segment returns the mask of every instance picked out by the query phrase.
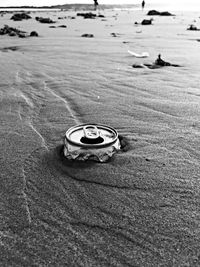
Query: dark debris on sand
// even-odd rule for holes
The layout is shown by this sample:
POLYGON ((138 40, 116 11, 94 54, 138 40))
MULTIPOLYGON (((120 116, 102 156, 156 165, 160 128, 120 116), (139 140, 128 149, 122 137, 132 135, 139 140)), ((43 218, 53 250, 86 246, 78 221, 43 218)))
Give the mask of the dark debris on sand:
POLYGON ((194 31, 200 31, 200 29, 195 26, 196 25, 191 24, 187 29, 187 30, 194 31))
POLYGON ((156 16, 156 15, 159 16, 176 16, 167 11, 161 12, 154 10, 150 10, 147 14, 147 15, 156 16))
POLYGON ((132 67, 135 68, 141 68, 148 67, 150 69, 156 69, 167 66, 176 67, 181 67, 181 66, 177 64, 173 64, 165 61, 162 59, 160 54, 159 53, 158 57, 153 64, 133 64, 132 67))
POLYGON ((111 33, 111 36, 114 37, 119 37, 121 35, 118 33, 113 33, 115 32, 111 33))
POLYGON ((69 16, 66 18, 72 19, 72 20, 76 19, 75 16, 69 16))
POLYGON ((87 12, 89 13, 77 13, 77 16, 80 16, 84 18, 85 19, 94 19, 96 16, 97 15, 91 12, 87 12))
POLYGON ((144 68, 144 65, 142 64, 133 64, 132 67, 135 68, 144 68))
POLYGON ((67 28, 67 26, 65 25, 60 25, 56 27, 60 28, 67 28))
POLYGON ((157 59, 156 60, 154 64, 160 66, 169 66, 178 67, 180 66, 176 64, 172 64, 161 59, 161 54, 159 54, 157 59))
POLYGON ((144 19, 141 23, 141 25, 151 25, 153 20, 152 18, 150 19, 144 19))
POLYGON ((29 19, 33 18, 31 16, 24 12, 22 13, 17 13, 13 15, 10 19, 16 21, 20 21, 29 19))
POLYGON ((27 32, 19 30, 19 29, 11 27, 7 25, 4 25, 4 27, 0 29, 0 35, 8 35, 12 37, 17 36, 20 38, 25 38, 31 36, 31 37, 36 36, 38 36, 38 33, 34 31, 30 33, 30 36, 27 32))
POLYGON ((49 24, 56 23, 56 22, 49 18, 37 17, 35 17, 35 20, 41 22, 39 23, 44 23, 49 24))
POLYGON ((98 15, 95 14, 91 12, 86 12, 88 13, 77 13, 77 16, 80 16, 84 18, 85 19, 93 19, 97 17, 102 18, 106 17, 105 16, 100 14, 98 15))
POLYGON ((0 51, 3 52, 15 51, 19 50, 19 47, 17 46, 9 46, 11 47, 6 47, 0 48, 0 51))
POLYGON ((115 33, 111 33, 111 36, 113 37, 117 37, 119 36, 115 33))
POLYGON ((67 28, 67 26, 65 25, 60 25, 56 26, 52 25, 48 27, 51 28, 67 28))
POLYGON ((93 38, 95 36, 92 34, 82 34, 81 37, 89 38, 93 38))
POLYGON ((66 16, 64 17, 58 17, 59 20, 68 18, 66 16))
POLYGON ((37 32, 36 31, 32 31, 30 34, 31 37, 38 37, 39 36, 37 32))

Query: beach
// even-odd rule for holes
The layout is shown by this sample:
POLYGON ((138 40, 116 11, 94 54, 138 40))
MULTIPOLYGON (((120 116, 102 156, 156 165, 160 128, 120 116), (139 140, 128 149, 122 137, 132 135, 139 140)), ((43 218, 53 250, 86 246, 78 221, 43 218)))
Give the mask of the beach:
POLYGON ((200 236, 199 232, 200 206, 200 149, 200 91, 199 73, 200 31, 187 31, 188 25, 195 24, 200 27, 199 14, 194 12, 176 12, 175 16, 146 16, 148 10, 110 9, 99 11, 104 16, 87 19, 77 15, 76 11, 60 11, 30 12, 30 20, 16 21, 9 20, 12 14, 7 13, 0 17, 0 29, 7 25, 28 32, 37 31, 38 37, 17 38, 6 35, 0 36, 0 121, 1 148, 0 153, 0 185, 1 195, 0 224, 1 266, 174 266, 200 266, 200 236), (126 149, 119 150, 108 163, 67 161, 62 154, 64 133, 71 127, 83 123, 96 123, 108 125, 115 128, 126 143, 126 149), (147 68, 145 64, 153 64, 159 55, 167 62, 179 65, 179 67, 165 66, 154 69, 147 68), (50 18, 56 22, 52 24, 44 24, 35 20, 36 16, 50 18), (149 52, 149 57, 143 58, 133 57, 128 50, 138 53, 149 52), (141 20, 153 18, 152 25, 141 25, 141 20), (83 34, 93 34, 93 38, 82 37, 83 34), (142 67, 133 69, 133 65, 142 67))

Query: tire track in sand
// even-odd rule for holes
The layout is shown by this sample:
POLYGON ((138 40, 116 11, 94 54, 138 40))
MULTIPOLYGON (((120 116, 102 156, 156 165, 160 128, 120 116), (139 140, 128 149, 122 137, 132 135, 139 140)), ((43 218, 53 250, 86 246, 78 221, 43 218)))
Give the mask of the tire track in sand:
MULTIPOLYGON (((33 123, 33 119, 29 116, 28 115, 25 119, 23 118, 22 117, 22 106, 19 106, 19 108, 17 112, 20 120, 22 122, 27 124, 25 125, 28 125, 37 135, 41 140, 41 144, 47 151, 49 150, 47 145, 46 142, 46 141, 39 131, 37 130, 33 123)), ((30 105, 30 101, 26 99, 28 99, 21 91, 18 96, 22 98, 24 101, 25 99, 25 103, 28 107, 31 106, 32 110, 34 107, 34 105, 32 104, 30 105)))
POLYGON ((28 124, 32 130, 38 135, 42 142, 42 146, 48 151, 49 151, 49 149, 47 145, 46 146, 46 142, 44 138, 36 128, 36 126, 35 128, 33 124, 30 120, 28 124))
POLYGON ((82 123, 78 118, 79 114, 77 114, 75 110, 73 108, 69 100, 67 100, 56 93, 48 86, 46 81, 44 81, 44 89, 50 93, 55 97, 61 101, 64 105, 68 111, 72 119, 73 119, 76 124, 80 124, 82 123))
POLYGON ((27 184, 25 172, 24 167, 22 167, 22 173, 23 181, 23 185, 22 194, 24 198, 24 202, 26 211, 26 215, 28 220, 29 225, 30 225, 32 221, 29 207, 28 202, 28 198, 26 192, 27 188, 27 184))
MULTIPOLYGON (((37 112, 39 108, 36 102, 30 97, 30 92, 28 95, 28 91, 24 91, 21 87, 15 92, 15 96, 21 98, 24 102, 19 105, 18 114, 19 118, 22 122, 30 127, 36 134, 39 138, 40 138, 42 147, 44 147, 47 151, 49 150, 45 139, 40 132, 39 132, 34 124, 34 118, 37 114, 37 112), (22 115, 22 113, 24 115, 24 119, 22 115)), ((31 73, 27 71, 25 71, 17 70, 15 78, 17 86, 18 85, 22 85, 30 87, 31 91, 32 93, 34 88, 29 85, 33 82, 33 78, 31 73)))

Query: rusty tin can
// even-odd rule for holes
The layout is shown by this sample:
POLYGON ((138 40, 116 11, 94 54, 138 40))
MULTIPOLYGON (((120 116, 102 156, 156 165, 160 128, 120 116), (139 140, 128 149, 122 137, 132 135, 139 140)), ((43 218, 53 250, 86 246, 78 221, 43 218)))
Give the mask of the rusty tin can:
POLYGON ((101 162, 105 162, 111 157, 112 157, 115 152, 120 149, 120 144, 117 131, 113 128, 105 125, 95 124, 83 124, 72 127, 68 129, 65 135, 64 146, 64 153, 65 157, 69 159, 85 161, 86 160, 93 160, 101 162))

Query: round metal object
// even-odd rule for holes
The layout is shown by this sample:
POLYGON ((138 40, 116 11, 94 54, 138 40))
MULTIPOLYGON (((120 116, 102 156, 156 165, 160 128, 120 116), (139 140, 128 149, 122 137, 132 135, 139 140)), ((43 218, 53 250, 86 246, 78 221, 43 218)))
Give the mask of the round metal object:
POLYGON ((67 131, 65 135, 64 148, 64 154, 68 159, 85 160, 91 159, 97 161, 104 162, 108 160, 116 151, 120 149, 120 144, 117 131, 113 128, 105 125, 91 124, 83 124, 72 127, 67 131))

